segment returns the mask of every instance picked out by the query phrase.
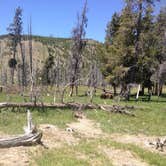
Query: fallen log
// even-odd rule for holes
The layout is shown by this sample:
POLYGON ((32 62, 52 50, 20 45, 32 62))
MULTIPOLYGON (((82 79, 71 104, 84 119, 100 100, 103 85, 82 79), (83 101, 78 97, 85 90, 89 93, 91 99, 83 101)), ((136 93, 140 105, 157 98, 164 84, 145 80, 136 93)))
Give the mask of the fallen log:
POLYGON ((94 104, 90 104, 72 103, 57 103, 53 104, 45 103, 13 103, 0 103, 0 109, 3 108, 35 108, 42 108, 63 109, 71 109, 76 110, 93 109, 101 109, 101 110, 115 113, 119 113, 128 115, 133 116, 135 116, 136 115, 132 113, 127 110, 136 108, 133 106, 129 106, 111 105, 94 104))
POLYGON ((36 132, 38 133, 33 133, 26 135, 19 136, 11 138, 0 139, 0 148, 6 148, 20 146, 30 146, 36 144, 40 144, 42 136, 42 133, 40 132, 36 132))
POLYGON ((25 134, 23 135, 18 136, 14 137, 0 139, 0 148, 6 148, 20 146, 28 146, 36 144, 41 144, 42 132, 38 132, 35 126, 33 125, 32 120, 31 114, 29 110, 28 109, 27 116, 27 125, 28 126, 24 127, 25 134))

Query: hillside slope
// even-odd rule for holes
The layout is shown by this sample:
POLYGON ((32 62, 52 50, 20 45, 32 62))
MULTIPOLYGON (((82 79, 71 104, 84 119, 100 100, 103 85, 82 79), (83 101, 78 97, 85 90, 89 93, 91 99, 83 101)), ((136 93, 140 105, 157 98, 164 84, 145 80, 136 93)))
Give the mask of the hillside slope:
MULTIPOLYGON (((36 72, 41 73, 44 65, 49 56, 50 55, 54 57, 54 61, 56 65, 57 57, 60 62, 61 67, 62 66, 63 70, 66 70, 66 67, 68 63, 71 52, 72 40, 69 38, 55 38, 51 37, 33 36, 32 48, 33 56, 33 65, 36 72)), ((83 66, 83 72, 85 75, 89 71, 89 67, 92 62, 92 58, 93 59, 97 62, 104 53, 105 55, 105 49, 103 44, 96 41, 95 40, 87 39, 86 42, 86 46, 84 51, 83 66)), ((0 72, 1 84, 5 84, 9 82, 10 82, 10 71, 11 69, 9 67, 8 62, 12 56, 9 50, 8 43, 8 39, 7 35, 2 35, 4 36, 0 36, 0 65, 1 63, 0 72)), ((25 60, 27 65, 27 76, 29 72, 29 43, 27 39, 27 36, 24 36, 23 47, 24 52, 25 56, 25 60)), ((17 66, 16 71, 19 71, 18 66, 22 64, 21 59, 20 49, 18 46, 17 51, 16 58, 17 62, 17 66)), ((17 74, 15 74, 15 79, 17 82, 17 74)), ((14 72, 17 73, 19 72, 14 72)))

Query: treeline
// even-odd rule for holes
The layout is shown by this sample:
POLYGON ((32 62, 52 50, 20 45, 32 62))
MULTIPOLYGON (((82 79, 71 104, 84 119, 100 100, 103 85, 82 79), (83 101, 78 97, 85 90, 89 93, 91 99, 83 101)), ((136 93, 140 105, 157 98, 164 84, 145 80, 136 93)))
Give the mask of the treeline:
POLYGON ((159 14, 155 17, 153 12, 155 0, 151 1, 147 0, 141 0, 135 1, 129 0, 125 2, 125 6, 122 11, 118 13, 114 13, 111 20, 108 24, 106 29, 105 46, 107 50, 107 56, 102 59, 106 65, 102 67, 103 73, 107 80, 114 88, 114 92, 116 95, 116 87, 120 85, 122 86, 121 92, 126 91, 129 84, 134 83, 142 85, 142 92, 144 95, 144 88, 147 87, 151 91, 156 94, 160 95, 162 92, 163 83, 164 85, 166 78, 166 6, 161 9, 159 14))
MULTIPOLYGON (((42 85, 56 85, 57 88, 69 85, 71 88, 70 95, 73 96, 74 88, 77 95, 79 85, 85 85, 89 86, 91 90, 91 94, 95 93, 95 88, 99 86, 104 89, 106 85, 111 85, 113 87, 115 96, 117 93, 117 87, 121 86, 121 94, 129 94, 132 86, 139 83, 142 87, 142 94, 144 94, 144 88, 148 87, 149 93, 162 94, 162 88, 165 83, 166 77, 166 7, 161 8, 160 12, 156 17, 153 11, 156 0, 146 0, 126 0, 124 8, 118 13, 114 13, 111 20, 106 27, 106 34, 104 44, 86 39, 86 29, 88 25, 87 10, 87 2, 86 0, 81 13, 77 17, 77 22, 72 31, 71 38, 68 39, 60 38, 33 36, 32 33, 31 21, 29 22, 28 29, 28 35, 23 34, 22 10, 19 6, 15 11, 15 15, 12 22, 7 29, 8 30, 7 41, 7 49, 4 51, 9 55, 8 66, 10 70, 10 83, 20 85, 23 91, 25 86, 31 86, 31 92, 35 86, 42 85), (35 63, 34 46, 34 42, 40 42, 47 50, 47 56, 41 68, 36 64, 44 60, 40 58, 35 63), (18 54, 20 55, 18 59, 18 54)), ((6 80, 9 73, 2 74, 6 80)), ((7 36, 2 36, 1 39, 2 41, 7 36)), ((7 82, 4 81, 3 84, 7 84, 7 82)))

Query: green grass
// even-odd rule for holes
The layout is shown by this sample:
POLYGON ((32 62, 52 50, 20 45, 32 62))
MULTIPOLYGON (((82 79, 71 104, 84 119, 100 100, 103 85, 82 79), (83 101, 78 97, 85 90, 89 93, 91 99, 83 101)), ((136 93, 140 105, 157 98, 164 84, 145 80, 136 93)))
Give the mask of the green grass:
POLYGON ((96 142, 88 139, 82 139, 80 143, 79 144, 75 146, 71 146, 65 145, 66 146, 59 149, 47 150, 49 151, 44 150, 41 154, 36 157, 35 156, 33 157, 36 162, 39 166, 55 166, 53 165, 60 166, 89 166, 93 165, 100 166, 112 166, 111 162, 103 153, 99 152, 96 148, 96 142))
POLYGON ((96 165, 101 166, 99 165, 104 166, 112 166, 111 162, 103 153, 98 150, 97 146, 101 143, 96 140, 92 139, 82 139, 78 146, 77 145, 74 149, 86 155, 87 157, 88 155, 88 160, 92 162, 90 163, 99 163, 96 165))
MULTIPOLYGON (((111 161, 101 152, 96 148, 100 145, 110 147, 114 147, 119 149, 128 150, 135 154, 143 160, 152 165, 161 166, 165 166, 166 158, 158 154, 150 152, 132 144, 125 144, 116 142, 106 139, 91 139, 79 138, 81 139, 79 144, 75 146, 69 146, 65 144, 61 149, 44 150, 42 149, 40 154, 36 156, 34 154, 30 154, 35 162, 40 166, 55 166, 53 165, 62 166, 78 166, 91 165, 93 164, 99 166, 112 166, 111 161), (85 158, 79 158, 78 156, 79 154, 85 156, 85 158)), ((132 117, 125 115, 117 114, 106 112, 99 110, 86 110, 85 112, 88 118, 94 120, 100 124, 102 130, 107 133, 140 134, 162 136, 166 135, 166 106, 164 101, 166 101, 166 97, 159 97, 153 96, 151 102, 133 101, 126 102, 122 101, 118 104, 125 105, 132 105, 142 107, 131 111, 135 113, 136 117, 132 117)), ((75 121, 72 110, 66 109, 62 110, 58 109, 51 109, 39 110, 33 109, 35 110, 31 110, 33 118, 33 120, 37 125, 47 123, 55 125, 65 130, 67 124, 75 121)), ((1 131, 7 134, 18 134, 23 133, 23 128, 26 124, 26 109, 22 109, 18 111, 10 109, 0 109, 0 131, 1 131)), ((89 103, 89 97, 81 97, 81 94, 84 94, 85 88, 81 87, 79 97, 74 96, 70 99, 66 93, 65 101, 74 101, 84 103, 89 103)), ((15 102, 23 102, 23 98, 18 95, 10 95, 7 98, 5 94, 0 94, 0 102, 10 101, 15 102)), ((102 100, 99 96, 102 91, 98 91, 96 96, 94 98, 94 103, 117 104, 117 100, 102 100)), ((52 97, 44 95, 43 100, 46 102, 52 102, 52 97)), ((74 137, 78 137, 76 134, 74 137)))
POLYGON ((159 155, 161 154, 153 153, 151 152, 141 148, 135 145, 131 144, 125 144, 119 143, 112 141, 108 140, 104 140, 99 143, 103 142, 101 143, 107 146, 107 147, 111 146, 109 147, 115 147, 113 148, 119 149, 128 150, 140 157, 141 159, 145 161, 151 165, 160 166, 165 166, 166 162, 166 157, 164 156, 159 155))
POLYGON ((92 111, 87 111, 88 117, 95 120, 101 124, 101 128, 106 132, 111 133, 115 132, 133 134, 139 134, 139 133, 147 135, 165 135, 166 131, 166 116, 165 105, 162 103, 144 103, 140 102, 142 103, 131 103, 128 105, 144 106, 144 109, 136 109, 131 111, 135 113, 136 117, 131 117, 126 115, 116 114, 105 112, 100 110, 92 111))
POLYGON ((93 164, 99 166, 112 166, 112 163, 104 153, 98 149, 99 145, 101 147, 105 147, 109 148, 113 147, 116 149, 120 149, 125 151, 129 151, 137 158, 139 158, 144 161, 151 165, 160 166, 165 166, 166 161, 166 157, 159 154, 150 152, 135 145, 131 144, 125 144, 116 142, 109 139, 82 139, 80 143, 77 145, 73 147, 69 146, 66 145, 66 146, 59 149, 47 150, 43 150, 41 154, 34 157, 33 158, 35 161, 39 166, 52 166, 56 165, 61 166, 81 166, 85 165, 89 166, 93 164), (79 159, 79 156, 83 156, 82 158, 80 157, 79 159))
MULTIPOLYGON (((33 120, 37 125, 46 123, 56 125, 61 128, 65 128, 67 123, 69 123, 75 121, 74 117, 73 116, 73 112, 69 110, 62 110, 56 109, 54 110, 48 109, 44 111, 36 111, 38 110, 31 111, 32 113, 33 120)), ((27 111, 23 110, 20 112, 13 112, 9 110, 2 110, 0 114, 0 131, 2 131, 7 134, 19 134, 23 133, 23 126, 25 126, 27 122, 26 121, 26 112, 27 111)))
POLYGON ((38 158, 35 158, 36 163, 40 166, 70 166, 89 166, 89 165, 88 161, 81 159, 76 158, 75 155, 70 147, 66 148, 63 148, 55 150, 50 150, 42 153, 42 155, 37 157, 38 158))
MULTIPOLYGON (((166 98, 162 97, 159 98, 159 102, 157 102, 158 97, 153 96, 151 102, 133 101, 126 102, 121 100, 120 105, 129 105, 140 106, 144 108, 142 109, 131 110, 135 113, 136 117, 131 117, 124 115, 110 113, 104 112, 100 110, 88 110, 86 111, 88 118, 93 119, 100 123, 102 128, 105 132, 112 133, 116 132, 123 133, 136 134, 140 133, 148 135, 165 135, 166 131, 166 107, 164 102, 163 102, 166 98)), ((72 111, 55 109, 55 110, 48 109, 44 111, 40 110, 32 110, 33 117, 37 124, 44 123, 51 123, 59 126, 60 127, 65 127, 66 123, 73 121, 72 111)), ((26 123, 26 119, 25 110, 20 111, 23 113, 2 110, 1 109, 0 118, 0 129, 8 133, 17 133, 22 131, 22 126, 26 123)), ((18 95, 8 95, 8 98, 3 92, 0 96, 0 102, 4 102, 8 99, 9 101, 18 102, 23 102, 23 98, 18 95)), ((112 105, 113 104, 117 104, 117 100, 104 100, 100 99, 99 95, 102 91, 97 91, 97 95, 94 98, 94 103, 104 103, 112 105)), ((73 96, 71 99, 66 93, 65 101, 71 101, 75 100, 76 102, 87 103, 89 102, 89 97, 79 97, 73 96)), ((45 95, 43 98, 44 102, 52 102, 52 97, 45 95)), ((81 86, 79 94, 83 94, 87 89, 81 86)), ((51 89, 47 90, 51 92, 51 89)))

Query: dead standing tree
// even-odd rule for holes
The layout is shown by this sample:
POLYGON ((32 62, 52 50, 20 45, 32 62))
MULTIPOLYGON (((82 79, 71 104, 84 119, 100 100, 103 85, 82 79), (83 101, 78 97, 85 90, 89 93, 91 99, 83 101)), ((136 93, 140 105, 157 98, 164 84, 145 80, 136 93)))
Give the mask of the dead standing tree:
MULTIPOLYGON (((22 69, 24 73, 24 58, 23 53, 21 40, 22 38, 21 34, 22 32, 22 9, 19 7, 18 7, 15 12, 15 17, 14 15, 13 23, 11 23, 7 29, 9 33, 9 43, 10 51, 12 52, 13 56, 9 61, 9 66, 11 69, 11 83, 14 84, 14 73, 17 63, 16 59, 17 45, 19 44, 21 52, 22 60, 22 65, 23 65, 22 69)), ((22 75, 25 76, 25 74, 22 75)))
MULTIPOLYGON (((37 99, 36 98, 34 92, 34 76, 33 65, 32 60, 33 62, 32 58, 33 54, 32 56, 32 27, 31 23, 32 25, 31 20, 30 18, 30 23, 28 28, 28 32, 29 46, 29 59, 30 73, 30 85, 31 83, 30 92, 30 100, 33 101, 34 99, 35 97, 35 100, 37 99)), ((34 101, 35 103, 36 101, 34 101)))
POLYGON ((97 79, 99 70, 98 72, 97 61, 97 59, 95 57, 96 53, 94 48, 92 47, 90 54, 91 62, 90 66, 90 70, 88 78, 88 87, 90 87, 90 101, 92 104, 94 94, 95 94, 96 89, 97 85, 97 81, 98 81, 97 79))
POLYGON ((87 0, 86 0, 81 15, 78 15, 77 20, 77 24, 75 28, 73 29, 72 34, 72 38, 73 42, 72 51, 70 59, 70 64, 69 71, 71 87, 70 96, 74 95, 73 94, 74 86, 76 89, 76 96, 78 93, 78 83, 76 83, 76 80, 78 80, 80 76, 80 68, 82 60, 82 54, 85 47, 86 43, 84 39, 86 33, 85 30, 87 27, 87 22, 88 20, 86 16, 87 10, 87 0))

